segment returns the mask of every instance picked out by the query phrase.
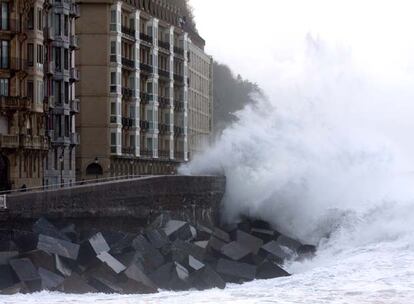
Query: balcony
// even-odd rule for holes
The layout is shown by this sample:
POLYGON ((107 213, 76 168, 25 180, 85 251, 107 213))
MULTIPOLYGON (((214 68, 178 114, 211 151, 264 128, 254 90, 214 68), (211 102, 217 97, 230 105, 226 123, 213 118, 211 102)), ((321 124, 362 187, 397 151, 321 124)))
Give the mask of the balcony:
POLYGON ((149 104, 150 100, 151 100, 151 98, 150 94, 149 94, 145 92, 140 92, 140 97, 142 105, 143 104, 149 104))
POLYGON ((142 149, 140 152, 140 156, 143 157, 153 157, 153 151, 148 149, 142 149))
POLYGON ((79 81, 80 77, 79 74, 79 70, 76 68, 71 68, 70 71, 70 80, 73 81, 79 81))
POLYGON ((168 134, 169 134, 171 129, 170 130, 170 125, 166 124, 159 123, 158 126, 159 133, 163 135, 168 134))
POLYGON ((50 61, 44 64, 45 73, 49 75, 51 75, 55 74, 55 63, 52 59, 52 61, 50 61))
POLYGON ((180 75, 176 74, 174 74, 174 81, 180 83, 184 84, 184 77, 180 75))
POLYGON ((183 110, 184 110, 184 102, 176 100, 174 102, 174 110, 179 112, 183 110))
POLYGON ((159 40, 158 43, 159 47, 169 51, 170 49, 170 43, 163 41, 159 40))
POLYGON ((174 47, 174 52, 175 54, 180 56, 183 57, 184 57, 184 51, 183 49, 178 47, 174 47))
POLYGON ((72 99, 70 102, 70 109, 71 113, 79 113, 80 111, 80 100, 78 99, 72 99))
POLYGON ((24 135, 20 135, 20 147, 24 149, 41 150, 46 150, 46 152, 49 148, 49 141, 47 137, 45 136, 38 136, 24 135))
POLYGON ((150 127, 149 121, 145 120, 141 120, 140 123, 140 127, 141 131, 145 131, 149 130, 149 125, 150 127))
POLYGON ((125 99, 129 99, 130 98, 135 97, 135 90, 125 87, 122 87, 122 94, 125 99))
POLYGON ((122 34, 123 34, 129 38, 133 40, 135 40, 135 36, 136 32, 135 29, 130 28, 125 26, 122 26, 121 29, 122 34))
POLYGON ((147 72, 149 73, 153 73, 153 67, 151 65, 143 63, 140 63, 140 67, 141 71, 147 72))
POLYGON ((158 157, 162 159, 170 159, 170 151, 168 150, 159 150, 158 153, 158 157))
POLYGON ((179 136, 184 134, 184 128, 176 126, 174 126, 174 135, 179 136))
POLYGON ((160 109, 161 108, 166 108, 170 107, 170 99, 166 97, 159 97, 158 100, 160 109))
POLYGON ((122 65, 127 68, 130 69, 134 69, 135 67, 135 61, 127 58, 122 57, 122 65))
POLYGON ((75 146, 79 145, 80 143, 80 134, 78 133, 71 133, 70 136, 70 145, 75 146))
POLYGON ((127 155, 134 156, 136 151, 136 148, 134 147, 122 147, 122 153, 123 155, 127 155))
POLYGON ((43 33, 45 41, 51 41, 55 40, 55 32, 53 27, 51 26, 47 27, 45 27, 43 33))
POLYGON ((170 76, 170 72, 165 70, 159 69, 158 68, 158 73, 160 77, 167 78, 171 77, 170 76))
POLYGON ((123 128, 124 128, 128 129, 133 127, 134 125, 135 120, 131 118, 126 117, 122 117, 122 124, 123 128))
POLYGON ((153 37, 149 35, 142 33, 140 33, 140 38, 141 40, 146 42, 150 44, 154 43, 153 42, 153 37))
POLYGON ((76 35, 71 35, 70 38, 70 45, 71 49, 79 49, 79 37, 76 35))
POLYGON ((0 134, 0 148, 5 149, 17 149, 19 146, 20 141, 19 140, 19 136, 17 135, 8 135, 0 134))
POLYGON ((5 111, 12 111, 10 112, 19 111, 31 111, 32 107, 32 103, 31 99, 25 97, 7 96, 0 96, 0 110, 5 111))
POLYGON ((77 18, 81 17, 80 16, 80 8, 78 4, 74 3, 72 3, 70 7, 70 16, 77 18))
POLYGON ((52 145, 57 146, 69 146, 71 143, 71 138, 69 133, 67 136, 64 136, 58 134, 58 133, 54 132, 54 136, 52 139, 52 145))

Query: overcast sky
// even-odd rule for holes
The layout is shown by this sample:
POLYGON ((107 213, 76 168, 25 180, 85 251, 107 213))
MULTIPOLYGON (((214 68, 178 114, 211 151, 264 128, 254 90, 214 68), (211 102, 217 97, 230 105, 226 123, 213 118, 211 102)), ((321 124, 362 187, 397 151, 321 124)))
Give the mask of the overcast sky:
MULTIPOLYGON (((352 65, 367 78, 367 92, 363 92, 356 104, 348 107, 354 109, 352 115, 360 117, 370 128, 386 135, 393 141, 408 155, 414 156, 414 59, 414 0, 189 0, 193 7, 199 32, 207 41, 206 51, 218 61, 228 64, 235 72, 259 84, 271 98, 275 95, 284 76, 295 75, 295 69, 301 69, 301 59, 305 58, 306 37, 328 44, 331 50, 336 48, 352 57, 352 65)), ((313 78, 320 76, 317 69, 313 78)), ((414 157, 412 157, 412 166, 414 170, 414 157)))

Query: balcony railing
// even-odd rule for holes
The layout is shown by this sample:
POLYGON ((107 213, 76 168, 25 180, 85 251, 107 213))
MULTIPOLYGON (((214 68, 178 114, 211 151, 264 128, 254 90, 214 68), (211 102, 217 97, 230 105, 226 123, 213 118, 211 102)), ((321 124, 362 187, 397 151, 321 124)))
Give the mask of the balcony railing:
POLYGON ((167 50, 170 50, 170 43, 163 41, 159 40, 158 43, 159 47, 167 50))
POLYGON ((24 149, 44 150, 48 150, 49 148, 49 141, 47 137, 45 136, 36 136, 24 135, 20 135, 20 147, 24 149))
POLYGON ((183 49, 178 47, 174 47, 174 53, 181 56, 184 56, 184 51, 183 49))
POLYGON ((159 69, 158 68, 158 72, 159 76, 166 78, 169 78, 170 76, 170 72, 165 70, 159 69))
POLYGON ((133 69, 135 68, 135 64, 134 60, 133 60, 126 58, 122 57, 122 65, 128 68, 133 69))
POLYGON ((177 136, 184 134, 184 128, 176 126, 174 126, 174 135, 178 135, 177 136))
POLYGON ((174 74, 174 80, 175 82, 184 83, 184 77, 180 75, 176 74, 174 74))
POLYGON ((177 100, 175 100, 174 103, 174 110, 177 111, 182 111, 184 108, 184 102, 177 100))
POLYGON ((77 68, 71 68, 70 71, 70 79, 73 81, 79 81, 80 78, 79 71, 77 68))
POLYGON ((170 105, 170 99, 166 97, 160 97, 158 98, 159 106, 162 108, 168 108, 170 105))
POLYGON ((135 155, 136 149, 135 147, 122 147, 122 154, 127 155, 135 155))
POLYGON ((171 129, 170 126, 171 125, 160 123, 158 125, 158 129, 160 134, 169 134, 171 129))
POLYGON ((133 127, 135 120, 131 118, 126 117, 122 117, 122 126, 125 128, 129 128, 133 127))
POLYGON ((135 97, 135 90, 125 87, 122 87, 122 94, 124 98, 130 98, 135 97))
POLYGON ((153 151, 148 149, 141 149, 140 152, 141 157, 152 157, 153 155, 153 151))
POLYGON ((143 104, 148 104, 150 102, 151 98, 150 94, 149 94, 145 92, 140 92, 140 97, 142 105, 143 104))
POLYGON ((140 123, 140 129, 143 131, 149 130, 150 125, 149 122, 150 121, 145 120, 141 120, 140 123))
POLYGON ((121 32, 126 35, 134 39, 135 39, 135 38, 136 31, 135 30, 125 26, 122 26, 121 28, 121 32))
POLYGON ((13 111, 31 111, 32 107, 32 100, 26 97, 6 96, 0 96, 0 110, 13 111))
POLYGON ((72 99, 70 102, 70 111, 73 113, 79 113, 80 111, 80 100, 78 99, 72 99))
POLYGON ((70 47, 73 49, 78 49, 79 47, 79 37, 76 35, 71 35, 70 38, 70 47))
POLYGON ((149 35, 142 33, 140 33, 140 38, 141 40, 151 44, 153 43, 153 37, 149 35))
POLYGON ((4 149, 16 149, 19 147, 20 139, 19 135, 8 135, 0 134, 0 147, 4 149))
POLYGON ((70 15, 76 18, 79 18, 80 16, 80 8, 78 4, 74 3, 72 3, 70 7, 70 15))
POLYGON ((75 146, 79 145, 80 143, 80 134, 78 133, 71 133, 70 136, 70 145, 75 146))
POLYGON ((140 67, 141 71, 144 71, 149 73, 153 73, 153 67, 151 65, 143 63, 140 63, 140 67))
POLYGON ((159 150, 158 153, 158 157, 164 159, 170 159, 170 151, 168 150, 159 150))

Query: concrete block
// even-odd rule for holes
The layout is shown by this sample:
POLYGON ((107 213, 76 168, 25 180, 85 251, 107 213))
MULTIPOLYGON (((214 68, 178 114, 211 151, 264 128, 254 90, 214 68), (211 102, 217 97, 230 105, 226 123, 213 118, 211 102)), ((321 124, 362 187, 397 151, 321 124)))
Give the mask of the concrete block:
POLYGON ((10 260, 13 259, 17 258, 19 256, 19 252, 17 251, 0 251, 0 265, 8 265, 10 260))
POLYGON ((226 245, 226 243, 219 239, 213 236, 212 236, 210 240, 209 241, 208 245, 208 249, 210 249, 217 252, 221 252, 222 247, 225 245, 226 245))
POLYGON ((56 254, 62 257, 69 258, 67 259, 77 260, 80 246, 76 244, 60 239, 58 239, 44 235, 39 235, 38 243, 37 245, 37 249, 42 250, 48 253, 52 254, 56 254))
POLYGON ((175 270, 175 265, 172 263, 169 263, 165 264, 149 275, 149 277, 153 283, 154 282, 159 288, 165 289, 169 289, 169 284, 172 277, 173 270, 174 272, 175 270))
POLYGON ((144 264, 145 262, 145 267, 150 270, 154 270, 164 264, 164 258, 162 254, 142 235, 139 235, 133 240, 132 245, 135 250, 142 255, 143 259, 144 264))
POLYGON ((243 247, 237 242, 236 243, 235 241, 228 244, 226 244, 222 247, 220 252, 225 256, 235 261, 241 260, 241 259, 245 257, 251 253, 250 250, 243 247))
POLYGON ((59 290, 66 293, 79 294, 91 293, 95 293, 98 291, 97 290, 87 283, 85 279, 84 279, 76 273, 72 273, 70 277, 66 278, 60 287, 59 290))
POLYGON ((210 266, 206 265, 206 267, 194 272, 190 275, 189 281, 193 287, 199 290, 203 290, 215 288, 224 289, 226 285, 225 281, 222 278, 217 272, 213 270, 210 266))
POLYGON ((290 254, 275 241, 272 241, 262 246, 262 250, 263 250, 268 253, 269 253, 275 257, 283 261, 284 260, 290 258, 291 256, 290 254))
POLYGON ((201 261, 205 258, 205 253, 206 255, 205 249, 202 248, 190 243, 179 240, 175 240, 177 241, 174 241, 171 248, 172 256, 172 260, 179 263, 182 263, 188 260, 188 256, 191 255, 201 261))
POLYGON ((124 290, 117 284, 106 279, 97 276, 93 276, 88 280, 88 284, 98 291, 99 292, 109 294, 123 294, 124 290))
POLYGON ((40 275, 42 287, 43 290, 54 290, 63 283, 65 279, 64 277, 49 271, 41 267, 38 270, 39 275, 40 275))
POLYGON ((197 271, 205 267, 205 264, 200 261, 192 256, 193 255, 189 255, 188 260, 188 265, 193 269, 197 271))
POLYGON ((303 245, 298 241, 283 235, 280 235, 277 239, 277 243, 278 245, 286 247, 294 251, 296 251, 303 245))
POLYGON ((270 261, 266 261, 264 262, 258 266, 257 271, 256 278, 259 279, 269 279, 287 276, 291 275, 275 263, 270 261))
POLYGON ((66 261, 61 257, 55 254, 54 256, 56 269, 59 273, 66 277, 70 277, 72 274, 72 270, 66 261))
POLYGON ((123 254, 129 252, 133 250, 132 243, 132 242, 135 237, 135 235, 129 234, 125 234, 124 236, 115 243, 111 245, 110 244, 111 250, 108 252, 113 255, 123 254))
POLYGON ((32 292, 41 290, 41 279, 37 270, 33 264, 30 260, 26 258, 10 260, 10 265, 13 270, 16 274, 21 283, 23 283, 28 290, 32 292))
POLYGON ((124 273, 130 279, 142 284, 147 287, 151 289, 156 289, 156 285, 154 283, 148 276, 140 266, 136 264, 133 264, 128 267, 124 273))
POLYGON ((207 249, 209 242, 209 240, 205 240, 207 241, 197 241, 193 243, 195 245, 203 249, 207 249))
POLYGON ((193 239, 193 234, 191 230, 190 226, 187 222, 174 220, 171 220, 167 222, 165 226, 164 231, 171 241, 178 239, 185 241, 188 241, 193 239))
POLYGON ((44 235, 57 239, 65 240, 66 241, 71 241, 65 234, 60 231, 52 224, 47 220, 45 218, 41 218, 38 220, 33 224, 32 231, 40 235, 44 235))
POLYGON ((231 242, 230 234, 218 228, 214 228, 213 235, 217 238, 224 242, 229 243, 231 242))
POLYGON ((96 255, 98 255, 104 252, 108 252, 110 251, 110 247, 103 236, 102 233, 97 233, 88 240, 93 250, 95 251, 96 255))
POLYGON ((97 255, 97 257, 100 261, 104 263, 110 268, 117 274, 118 274, 126 270, 126 267, 111 255, 107 252, 102 252, 101 254, 97 255))
POLYGON ((166 213, 163 213, 157 217, 147 228, 150 229, 164 229, 167 222, 171 220, 171 219, 170 215, 166 213))
POLYGON ((79 241, 78 236, 78 232, 77 234, 76 228, 74 224, 70 224, 64 227, 65 228, 60 229, 60 232, 66 236, 70 241, 76 243, 79 241))
POLYGON ((20 282, 17 276, 10 265, 0 265, 0 290, 3 290, 11 287, 20 282))
POLYGON ((164 231, 165 230, 159 229, 155 229, 151 230, 147 230, 145 233, 145 236, 156 249, 159 249, 163 247, 169 243, 168 237, 164 231))
POLYGON ((252 228, 251 230, 251 234, 256 237, 262 239, 264 243, 267 243, 273 240, 276 240, 279 236, 280 235, 276 232, 272 230, 256 228, 252 228))
POLYGON ((256 275, 256 266, 244 263, 243 263, 232 261, 225 259, 220 259, 217 264, 216 269, 217 272, 221 274, 227 275, 236 278, 238 278, 246 280, 254 280, 254 279, 256 275))
POLYGON ((260 249, 263 245, 263 240, 245 232, 237 229, 236 234, 236 239, 239 244, 243 247, 249 250, 251 253, 256 254, 258 253, 260 249))
POLYGON ((190 273, 188 269, 184 266, 177 262, 175 262, 175 270, 178 277, 180 279, 184 281, 186 281, 188 278, 190 273))
POLYGON ((55 259, 53 254, 50 254, 42 250, 36 250, 34 251, 28 252, 21 255, 22 258, 27 258, 31 260, 34 265, 38 268, 41 267, 49 271, 54 272, 55 272, 56 269, 55 264, 55 259))

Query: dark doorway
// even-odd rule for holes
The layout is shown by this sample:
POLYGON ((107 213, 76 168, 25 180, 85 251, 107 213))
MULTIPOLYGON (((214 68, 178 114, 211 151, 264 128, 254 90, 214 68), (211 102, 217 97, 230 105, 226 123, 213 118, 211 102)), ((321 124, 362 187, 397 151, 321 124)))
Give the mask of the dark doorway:
POLYGON ((9 172, 10 168, 9 167, 9 163, 8 159, 4 156, 0 154, 0 191, 4 191, 11 190, 11 186, 9 178, 9 172))
POLYGON ((103 175, 103 171, 102 167, 98 164, 97 163, 93 163, 89 165, 86 170, 86 175, 92 175, 96 177, 101 176, 103 175))

